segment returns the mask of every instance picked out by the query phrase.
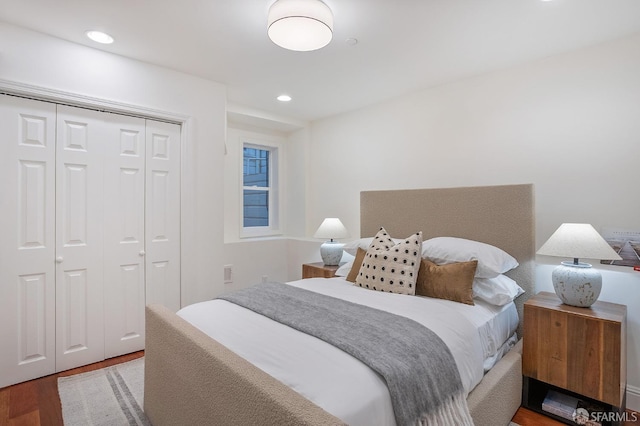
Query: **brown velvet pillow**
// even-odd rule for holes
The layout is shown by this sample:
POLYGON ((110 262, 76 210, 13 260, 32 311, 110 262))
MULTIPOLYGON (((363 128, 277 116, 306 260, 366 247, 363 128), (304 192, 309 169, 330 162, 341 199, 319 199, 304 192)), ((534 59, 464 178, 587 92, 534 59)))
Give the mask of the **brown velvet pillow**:
POLYGON ((416 286, 416 295, 426 296, 436 298, 444 299, 467 304, 474 305, 472 288, 474 277, 478 262, 477 260, 439 265, 422 258, 418 275, 416 286))
POLYGON ((367 251, 361 248, 358 248, 352 267, 349 273, 346 278, 347 281, 354 283, 361 267, 363 261, 367 251))

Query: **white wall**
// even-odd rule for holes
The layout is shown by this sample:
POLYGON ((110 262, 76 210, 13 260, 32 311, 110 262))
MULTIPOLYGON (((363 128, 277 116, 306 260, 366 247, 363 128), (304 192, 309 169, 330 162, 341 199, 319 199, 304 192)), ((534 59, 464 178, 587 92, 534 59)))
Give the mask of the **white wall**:
POLYGON ((225 292, 233 291, 259 283, 263 280, 282 282, 290 281, 287 275, 288 268, 287 249, 287 238, 265 238, 259 240, 230 242, 224 244, 224 255, 225 265, 232 265, 232 282, 224 285, 225 292))
POLYGON ((306 125, 305 127, 289 134, 287 138, 288 142, 288 177, 286 190, 287 204, 287 236, 294 237, 306 237, 306 231, 307 194, 309 191, 307 173, 309 161, 308 154, 309 128, 306 125))
POLYGON ((410 188, 534 182, 536 184, 537 236, 540 243, 563 221, 586 221, 598 226, 639 227, 639 203, 634 175, 640 151, 640 57, 637 53, 640 42, 640 35, 632 38, 596 47, 412 94, 367 108, 312 123, 309 174, 309 224, 317 222, 331 211, 338 210, 345 212, 343 221, 350 230, 359 230, 359 192, 364 189, 410 188))
MULTIPOLYGON (((640 230, 639 160, 640 152, 640 35, 443 86, 417 92, 369 107, 311 123, 307 202, 307 235, 311 235, 323 217, 338 215, 352 234, 357 235, 359 228, 359 192, 363 190, 535 183, 536 227, 536 247, 540 246, 562 222, 588 222, 598 229, 606 226, 640 230)), ((601 299, 628 305, 628 382, 630 386, 629 407, 640 408, 640 273, 624 267, 603 267, 604 287, 601 299)), ((539 259, 537 290, 549 290, 551 259, 539 259)))
POLYGON ((302 264, 309 262, 321 262, 319 251, 321 242, 305 239, 283 238, 268 238, 226 243, 224 247, 224 255, 225 265, 233 265, 233 282, 224 286, 224 291, 228 292, 243 288, 259 283, 264 279, 269 281, 284 282, 302 279, 302 264))
POLYGON ((222 291, 223 207, 223 157, 225 126, 225 88, 220 84, 93 49, 6 24, 0 22, 0 79, 7 81, 40 87, 58 92, 66 92, 73 96, 85 96, 147 109, 153 109, 187 117, 183 164, 182 201, 183 242, 182 247, 182 305, 209 298, 222 291))

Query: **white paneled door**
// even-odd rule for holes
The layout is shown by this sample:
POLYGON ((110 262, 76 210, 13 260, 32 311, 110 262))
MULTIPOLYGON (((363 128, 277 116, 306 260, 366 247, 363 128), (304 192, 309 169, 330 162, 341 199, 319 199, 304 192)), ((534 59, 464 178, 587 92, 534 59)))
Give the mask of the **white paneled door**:
POLYGON ((180 125, 0 95, 0 215, 0 387, 139 350, 144 348, 144 308, 146 303, 160 303, 174 310, 180 309, 180 125))
POLYGON ((53 212, 55 204, 55 139, 56 105, 6 96, 1 96, 0 109, 0 127, 2 134, 0 140, 0 183, 1 187, 0 210, 0 387, 53 373, 55 369, 55 229, 53 212))
POLYGON ((147 146, 146 200, 147 210, 146 224, 147 272, 146 291, 147 303, 158 303, 177 311, 180 307, 180 207, 180 125, 156 122, 147 120, 146 134, 147 146))
POLYGON ((58 105, 57 115, 56 202, 56 344, 56 369, 60 371, 87 364, 104 359, 103 253, 103 193, 105 148, 107 143, 103 113, 95 111, 58 105))
POLYGON ((107 358, 144 349, 145 265, 145 119, 112 114, 105 118, 107 124, 106 128, 107 142, 105 149, 104 220, 104 295, 105 317, 110 319, 105 323, 105 354, 107 358))

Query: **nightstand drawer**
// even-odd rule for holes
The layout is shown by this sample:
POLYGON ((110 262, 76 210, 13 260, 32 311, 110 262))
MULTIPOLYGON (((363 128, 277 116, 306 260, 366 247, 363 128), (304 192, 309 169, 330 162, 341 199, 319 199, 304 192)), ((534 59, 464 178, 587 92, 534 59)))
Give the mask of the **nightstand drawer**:
POLYGON ((523 375, 617 407, 622 407, 626 385, 626 306, 603 302, 597 302, 589 308, 581 308, 565 305, 553 293, 540 293, 525 303, 524 312, 523 375))

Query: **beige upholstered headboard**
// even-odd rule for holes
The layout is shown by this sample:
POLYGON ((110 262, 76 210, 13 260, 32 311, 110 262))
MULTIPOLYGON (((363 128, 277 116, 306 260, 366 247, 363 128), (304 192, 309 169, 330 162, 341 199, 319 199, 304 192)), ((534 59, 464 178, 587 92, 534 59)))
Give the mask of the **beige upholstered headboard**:
MULTIPOLYGON (((523 302, 534 293, 535 234, 533 184, 518 185, 374 191, 361 191, 360 215, 361 225, 360 237, 373 237, 382 225, 391 235, 401 237, 422 230, 424 240, 439 236, 450 236, 470 239, 493 245, 506 251, 517 259, 520 266, 506 274, 516 281, 527 292, 516 300, 519 316, 523 319, 523 302)), ((522 324, 517 331, 521 337, 522 324)))

